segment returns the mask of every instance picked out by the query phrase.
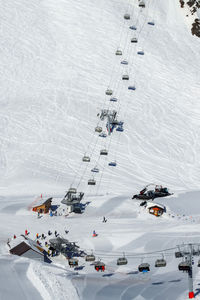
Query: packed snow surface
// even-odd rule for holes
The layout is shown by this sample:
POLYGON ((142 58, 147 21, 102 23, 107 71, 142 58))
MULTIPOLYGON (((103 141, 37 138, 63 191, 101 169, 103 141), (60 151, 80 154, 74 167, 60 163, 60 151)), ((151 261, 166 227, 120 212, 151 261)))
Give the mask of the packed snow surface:
MULTIPOLYGON (((0 30, 1 34, 0 77, 1 92, 0 153, 0 263, 1 269, 0 300, 23 299, 80 299, 87 300, 99 299, 145 300, 187 299, 187 275, 178 271, 179 259, 175 259, 174 254, 166 255, 167 267, 159 269, 154 268, 155 259, 163 256, 148 255, 144 260, 150 262, 151 270, 148 274, 138 274, 137 269, 141 261, 141 254, 174 247, 183 243, 199 242, 200 208, 199 204, 200 144, 199 62, 199 39, 191 35, 185 16, 181 10, 179 1, 147 0, 145 9, 139 9, 137 0, 86 0, 82 1, 62 0, 20 0, 8 0, 0 3, 0 30), (35 238, 37 232, 47 234, 48 230, 56 230, 65 237, 65 229, 69 230, 68 239, 76 242, 87 254, 93 250, 94 254, 106 264, 106 273, 99 273, 81 257, 79 270, 70 269, 65 258, 58 257, 49 265, 10 255, 6 243, 8 238, 25 233, 25 229, 30 230, 30 237, 35 238), (43 197, 54 196, 54 204, 58 205, 71 184, 84 194, 85 209, 84 214, 52 217, 45 215, 39 219, 29 208, 41 192, 43 197), (175 195, 157 201, 167 207, 167 213, 160 218, 153 217, 131 197, 148 183, 162 184, 170 189, 175 195), (112 135, 102 139, 93 131, 97 123, 106 132, 106 120, 101 122, 97 115, 103 109, 117 110, 118 120, 124 121, 124 132, 113 131, 112 135), (101 172, 95 174, 96 186, 87 186, 87 180, 92 178, 91 169, 97 165, 101 172), (126 252, 129 262, 126 266, 116 266, 116 260, 126 252), (105 93, 108 87, 119 101, 111 103, 105 93), (92 157, 89 164, 81 161, 84 154, 92 157), (103 148, 108 149, 108 156, 102 158, 99 154, 103 148), (121 80, 123 74, 128 74, 130 78, 127 83, 121 80), (108 167, 109 161, 117 161, 117 167, 108 167), (119 57, 115 55, 116 49, 121 49, 124 54, 119 57), (124 21, 123 15, 128 12, 132 19, 124 21), (130 43, 132 37, 137 37, 138 43, 130 43), (128 60, 128 65, 119 64, 122 59, 128 60), (137 87, 135 91, 128 90, 129 85, 137 87), (136 32, 128 28, 132 25, 137 26, 136 32), (98 235, 95 239, 91 236, 94 229, 98 235), (102 223, 103 216, 107 216, 107 223, 102 223), (133 259, 132 253, 138 253, 138 257, 133 259), (138 55, 137 51, 143 51, 145 55, 138 55), (146 23, 154 21, 154 26, 146 23)), ((195 258, 194 271, 194 291, 198 295, 200 278, 195 258)), ((67 207, 61 205, 60 212, 67 207)))

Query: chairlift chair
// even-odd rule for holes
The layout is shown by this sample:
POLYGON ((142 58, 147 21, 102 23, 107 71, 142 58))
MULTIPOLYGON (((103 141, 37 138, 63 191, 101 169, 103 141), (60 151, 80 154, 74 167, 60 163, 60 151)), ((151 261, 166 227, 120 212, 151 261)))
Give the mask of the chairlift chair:
POLYGON ((124 122, 123 121, 119 121, 118 124, 119 126, 123 126, 124 122))
POLYGON ((151 21, 146 24, 154 26, 155 25, 154 21, 151 21))
POLYGON ((132 30, 137 30, 136 26, 133 25, 128 28, 132 30))
POLYGON ((181 271, 189 272, 191 267, 189 262, 188 261, 184 261, 180 263, 179 262, 178 269, 181 271))
POLYGON ((129 80, 129 75, 125 74, 122 76, 122 80, 129 80))
POLYGON ((68 259, 69 266, 72 267, 78 266, 78 259, 74 258, 69 258, 71 259, 68 259))
POLYGON ((72 188, 70 187, 68 191, 68 192, 72 194, 73 192, 73 194, 77 193, 77 189, 76 188, 72 188))
POLYGON ((130 20, 130 14, 126 13, 124 16, 125 21, 126 20, 130 20))
POLYGON ((128 90, 136 90, 136 87, 134 86, 128 86, 128 90))
POLYGON ((144 55, 144 51, 142 50, 140 50, 136 53, 139 55, 144 55))
POLYGON ((122 59, 121 64, 126 65, 128 65, 128 61, 127 60, 123 60, 122 59))
POLYGON ((113 97, 109 99, 111 100, 109 101, 113 102, 117 102, 119 100, 117 98, 113 97))
POLYGON ((184 257, 183 256, 183 255, 181 251, 176 251, 175 253, 175 257, 178 258, 184 257))
POLYGON ((108 165, 109 166, 116 166, 117 164, 114 160, 113 162, 109 162, 108 165))
POLYGON ((95 264, 95 270, 98 271, 104 271, 105 269, 105 264, 100 261, 97 261, 95 264))
POLYGON ((145 2, 144 1, 140 1, 139 6, 140 7, 145 8, 145 2))
POLYGON ((95 260, 95 256, 92 254, 88 255, 87 256, 86 254, 85 261, 90 262, 96 261, 95 260))
POLYGON ((101 151, 100 149, 100 155, 108 155, 108 151, 106 149, 102 149, 101 151))
POLYGON ((115 55, 119 55, 117 56, 122 55, 122 51, 118 49, 117 51, 116 49, 115 55))
POLYGON ((92 169, 91 168, 91 172, 95 173, 99 173, 99 168, 95 167, 92 169))
POLYGON ((113 93, 114 92, 110 89, 107 89, 105 93, 107 95, 112 95, 113 93))
POLYGON ((95 128, 95 132, 101 133, 102 131, 102 127, 98 126, 95 128))
POLYGON ((146 272, 150 271, 150 265, 147 263, 141 263, 138 267, 139 272, 146 272))
POLYGON ((82 159, 83 162, 90 162, 90 157, 85 155, 84 155, 82 159))
POLYGON ((166 260, 162 259, 157 259, 155 263, 155 267, 165 267, 166 265, 166 260))
POLYGON ((106 138, 107 136, 108 135, 104 132, 102 132, 99 134, 99 138, 100 137, 106 138))
POLYGON ((89 179, 88 181, 88 185, 96 185, 96 181, 93 179, 89 179))
POLYGON ((128 261, 125 257, 120 257, 122 258, 118 258, 117 261, 117 265, 125 265, 129 262, 128 261))
POLYGON ((137 43, 138 41, 136 37, 134 37, 131 39, 131 43, 137 43))

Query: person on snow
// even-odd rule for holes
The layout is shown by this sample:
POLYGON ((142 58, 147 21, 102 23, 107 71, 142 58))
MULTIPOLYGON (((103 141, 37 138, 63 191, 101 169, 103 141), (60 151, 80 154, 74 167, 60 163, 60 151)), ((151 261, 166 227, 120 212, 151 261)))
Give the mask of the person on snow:
POLYGON ((105 217, 104 215, 103 220, 102 222, 105 223, 107 222, 107 219, 105 217))
POLYGON ((48 234, 50 236, 52 234, 50 230, 49 229, 48 234))
POLYGON ((39 238, 39 234, 37 232, 36 236, 37 240, 39 238))

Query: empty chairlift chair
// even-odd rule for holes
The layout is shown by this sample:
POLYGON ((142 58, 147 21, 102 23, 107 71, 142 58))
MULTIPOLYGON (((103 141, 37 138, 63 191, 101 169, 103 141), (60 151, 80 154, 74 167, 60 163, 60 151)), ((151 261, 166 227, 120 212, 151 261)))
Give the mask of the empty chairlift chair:
POLYGON ((122 59, 121 64, 126 65, 128 65, 128 61, 127 60, 123 60, 122 59))
POLYGON ((100 137, 106 138, 107 136, 108 135, 104 132, 103 132, 99 134, 99 138, 100 137))
POLYGON ((136 88, 133 84, 132 86, 128 86, 128 90, 136 90, 136 88))
POLYGON ((128 28, 132 30, 137 30, 137 27, 133 25, 128 28))
POLYGON ((136 53, 139 55, 144 55, 144 51, 142 50, 140 50, 136 53))
POLYGON ((95 167, 91 169, 91 172, 95 173, 99 173, 99 168, 97 167, 95 167))
POLYGON ((155 263, 155 267, 165 267, 166 265, 166 260, 162 259, 157 259, 155 263))
POLYGON ((108 155, 108 151, 106 149, 102 149, 101 151, 100 149, 100 155, 108 155))
POLYGON ((184 257, 183 256, 183 255, 181 251, 176 251, 175 253, 175 257, 178 258, 184 257))
POLYGON ((95 263, 95 270, 98 271, 105 271, 105 264, 99 261, 95 263))
POLYGON ((120 56, 122 55, 122 51, 118 49, 117 51, 116 49, 115 55, 119 55, 117 56, 121 55, 120 56))
POLYGON ((85 155, 84 155, 82 159, 83 162, 90 162, 90 157, 85 155))
POLYGON ((113 162, 109 162, 108 165, 109 166, 116 166, 117 165, 116 161, 111 161, 113 162))
POLYGON ((151 21, 146 24, 154 26, 155 25, 154 21, 151 21))
POLYGON ((102 131, 102 127, 98 126, 97 127, 96 125, 95 132, 101 133, 102 131))
POLYGON ((184 261, 180 263, 179 262, 178 269, 181 271, 189 272, 190 270, 190 263, 188 261, 184 261))
POLYGON ((113 97, 109 99, 111 100, 109 101, 113 102, 117 102, 119 100, 117 98, 113 97))
POLYGON ((85 260, 87 262, 91 262, 95 261, 95 256, 92 254, 88 255, 86 255, 85 260))
POLYGON ((131 39, 131 43, 137 43, 138 41, 136 37, 134 37, 131 39))
POLYGON ((129 80, 129 75, 125 74, 122 76, 122 80, 129 80))
POLYGON ((113 93, 114 92, 110 89, 107 89, 105 92, 106 95, 112 95, 113 93))
POLYGON ((125 21, 126 20, 130 20, 130 14, 126 13, 124 16, 125 21))
POLYGON ((139 7, 145 8, 145 2, 144 1, 140 1, 139 3, 139 7))
POLYGON ((89 179, 88 181, 88 185, 96 185, 96 181, 93 179, 89 179))
POLYGON ((139 272, 143 272, 144 273, 150 271, 150 265, 147 263, 141 263, 138 267, 139 272))
POLYGON ((70 258, 69 260, 68 258, 68 262, 70 267, 74 267, 78 266, 78 259, 74 258, 70 258))
POLYGON ((129 262, 128 261, 125 256, 118 258, 117 261, 117 265, 125 265, 129 262))

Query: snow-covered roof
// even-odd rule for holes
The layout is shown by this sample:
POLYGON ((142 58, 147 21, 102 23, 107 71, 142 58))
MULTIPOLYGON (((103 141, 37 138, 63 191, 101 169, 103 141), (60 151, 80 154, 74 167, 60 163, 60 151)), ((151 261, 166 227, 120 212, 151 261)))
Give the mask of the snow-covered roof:
POLYGON ((41 254, 43 253, 44 249, 38 245, 37 244, 34 240, 29 239, 29 238, 22 235, 16 238, 17 239, 13 239, 9 242, 10 246, 10 249, 12 249, 24 242, 25 243, 33 250, 38 253, 41 254), (40 251, 39 249, 40 247, 40 251))
POLYGON ((148 202, 146 208, 149 209, 153 207, 158 207, 164 210, 165 210, 165 206, 155 202, 148 202))
POLYGON ((42 198, 40 198, 37 202, 32 205, 32 207, 37 207, 45 204, 50 201, 52 201, 53 198, 49 198, 45 200, 42 198))

